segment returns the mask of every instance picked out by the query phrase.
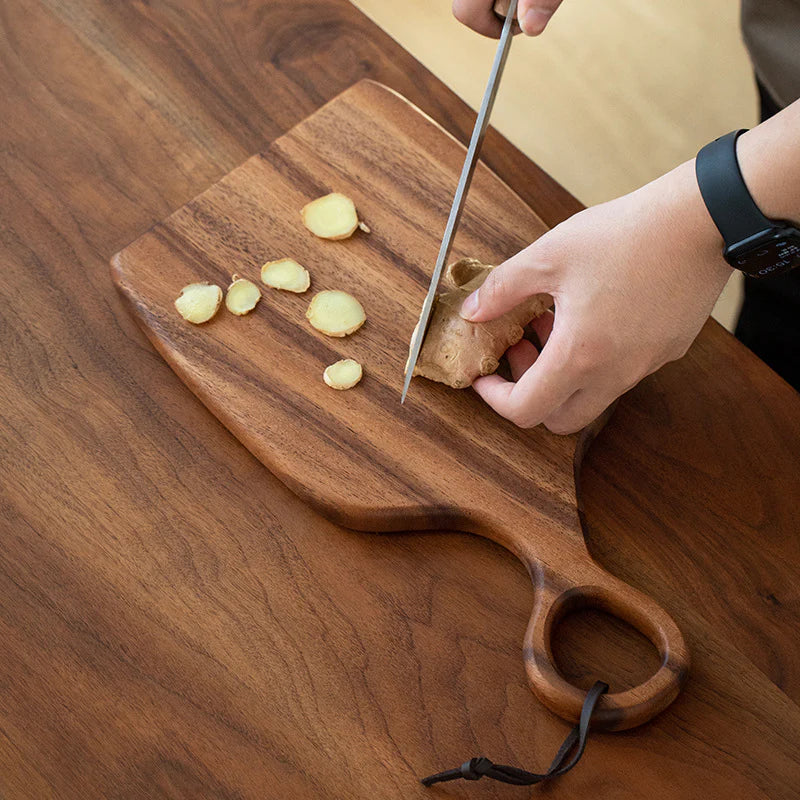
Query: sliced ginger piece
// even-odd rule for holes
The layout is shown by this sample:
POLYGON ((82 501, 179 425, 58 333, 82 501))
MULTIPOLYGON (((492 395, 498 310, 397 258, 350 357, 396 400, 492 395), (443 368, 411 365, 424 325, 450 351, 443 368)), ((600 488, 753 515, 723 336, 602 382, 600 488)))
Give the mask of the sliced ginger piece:
POLYGON ((195 324, 201 324, 211 319, 217 312, 222 301, 222 291, 220 287, 207 283, 198 282, 183 287, 179 296, 174 303, 176 309, 185 320, 195 324))
POLYGON ((329 336, 336 337, 343 337, 356 331, 364 324, 366 317, 364 310, 359 301, 349 294, 338 290, 324 290, 315 295, 310 304, 306 313, 306 317, 314 328, 329 336))
POLYGON ((468 296, 481 285, 493 267, 481 263, 473 259, 464 259, 448 266, 445 275, 446 282, 454 288, 436 296, 430 324, 413 374, 421 376, 459 389, 471 386, 475 379, 496 372, 503 353, 523 337, 524 327, 529 321, 547 311, 552 304, 552 298, 545 294, 535 295, 498 319, 482 323, 470 323, 460 316, 461 306, 468 296))
POLYGON ((319 237, 334 240, 349 238, 360 225, 354 203, 349 197, 339 193, 331 193, 308 203, 301 211, 302 220, 305 226, 315 235, 319 237))
POLYGON ((310 287, 310 276, 308 270, 291 258, 285 258, 274 261, 268 262, 261 268, 261 279, 264 284, 276 289, 297 293, 304 293, 310 287))
POLYGON ((232 313, 236 315, 244 315, 253 310, 261 298, 261 294, 257 285, 250 280, 239 278, 239 275, 233 275, 231 284, 228 288, 225 300, 226 308, 232 313))
POLYGON ((361 364, 352 359, 343 359, 329 366, 324 370, 323 377, 326 384, 330 387, 337 390, 346 390, 352 388, 361 381, 363 373, 361 364))

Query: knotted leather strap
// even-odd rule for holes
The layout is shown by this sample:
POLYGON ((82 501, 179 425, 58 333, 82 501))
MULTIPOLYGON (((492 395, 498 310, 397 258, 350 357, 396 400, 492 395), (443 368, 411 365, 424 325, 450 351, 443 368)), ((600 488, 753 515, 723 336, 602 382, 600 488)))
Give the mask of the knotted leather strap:
POLYGON ((546 773, 535 773, 511 766, 492 763, 490 759, 483 757, 474 757, 457 768, 431 775, 421 780, 422 785, 430 786, 436 783, 458 779, 475 780, 486 777, 509 784, 527 786, 558 777, 569 771, 578 763, 584 752, 589 732, 592 715, 601 696, 609 690, 609 685, 598 680, 588 692, 583 704, 579 722, 570 732, 559 749, 546 773), (571 760, 566 760, 571 752, 575 752, 571 760))

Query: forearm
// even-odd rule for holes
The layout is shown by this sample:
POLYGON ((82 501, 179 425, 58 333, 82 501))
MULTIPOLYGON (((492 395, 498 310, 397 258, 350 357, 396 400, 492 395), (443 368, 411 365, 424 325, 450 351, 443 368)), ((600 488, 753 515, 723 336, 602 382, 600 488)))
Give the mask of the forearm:
MULTIPOLYGON (((800 100, 738 138, 737 157, 746 184, 758 207, 769 218, 800 223, 800 100)), ((695 160, 691 159, 633 194, 642 196, 655 215, 661 217, 663 224, 681 232, 686 252, 695 268, 704 269, 711 280, 717 281, 729 275, 732 270, 723 259, 724 242, 703 202, 695 173, 695 160)))
POLYGON ((760 209, 767 217, 800 223, 800 99, 776 115, 741 136, 737 143, 737 154, 742 173, 749 190, 760 209))

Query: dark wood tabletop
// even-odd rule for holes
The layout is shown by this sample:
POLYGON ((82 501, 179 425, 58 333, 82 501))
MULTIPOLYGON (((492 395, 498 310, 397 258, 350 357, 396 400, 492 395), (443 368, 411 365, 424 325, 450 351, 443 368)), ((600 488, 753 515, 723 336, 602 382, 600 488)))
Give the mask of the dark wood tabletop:
MULTIPOLYGON (((107 265, 110 256, 354 82, 371 76, 402 93, 465 142, 475 116, 454 94, 345 0, 276 2, 9 0, 0 5, 0 769, 0 798, 289 798, 529 797, 789 799, 800 790, 800 396, 712 321, 684 359, 662 369, 626 396, 586 457, 580 490, 588 547, 606 569, 652 596, 677 619, 693 655, 692 674, 679 699, 651 724, 623 733, 595 735, 579 768, 546 788, 522 789, 484 782, 423 789, 417 778, 479 755, 532 769, 544 769, 569 728, 536 701, 526 683, 520 647, 533 599, 525 569, 499 545, 453 532, 380 535, 345 531, 309 510, 252 457, 190 393, 145 339, 114 290, 107 265)), ((638 683, 658 666, 648 644, 622 624, 588 610, 564 621, 558 660, 566 676, 584 686, 601 676, 617 691, 638 683)), ((484 144, 484 160, 551 226, 580 208, 575 199, 493 131, 484 144)))

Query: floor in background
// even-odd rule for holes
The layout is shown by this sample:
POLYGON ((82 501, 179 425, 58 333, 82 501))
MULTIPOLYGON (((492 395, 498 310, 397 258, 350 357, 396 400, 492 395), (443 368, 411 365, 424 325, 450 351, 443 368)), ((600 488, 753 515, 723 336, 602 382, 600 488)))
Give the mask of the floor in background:
MULTIPOLYGON (((757 104, 751 69, 738 28, 738 3, 728 0, 565 0, 542 37, 535 39, 516 38, 491 119, 496 128, 586 204, 596 204, 634 189, 694 155, 704 143, 730 130, 755 125, 757 104)), ((378 0, 352 1, 474 108, 479 106, 496 44, 467 30, 452 17, 448 0, 406 0, 401 4, 378 0)), ((732 279, 714 310, 714 316, 730 329, 741 301, 741 281, 732 279)))

